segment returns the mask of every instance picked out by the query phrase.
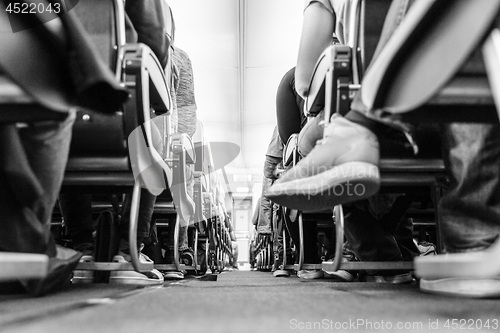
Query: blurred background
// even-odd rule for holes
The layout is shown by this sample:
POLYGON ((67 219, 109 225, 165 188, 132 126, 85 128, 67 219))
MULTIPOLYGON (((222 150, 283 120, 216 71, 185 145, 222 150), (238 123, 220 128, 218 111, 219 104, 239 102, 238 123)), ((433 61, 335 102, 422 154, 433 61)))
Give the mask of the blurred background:
MULTIPOLYGON (((266 151, 276 124, 275 101, 277 88, 283 75, 295 65, 298 49, 302 20, 303 0, 168 0, 174 16, 176 26, 175 45, 186 51, 190 56, 193 66, 196 99, 198 108, 198 118, 204 123, 205 139, 211 142, 230 142, 239 146, 241 151, 237 158, 222 170, 217 170, 218 178, 226 192, 226 205, 232 217, 240 249, 240 261, 247 261, 248 241, 252 231, 251 218, 254 208, 262 190, 263 165, 266 151)), ((225 152, 215 151, 215 155, 225 152)))

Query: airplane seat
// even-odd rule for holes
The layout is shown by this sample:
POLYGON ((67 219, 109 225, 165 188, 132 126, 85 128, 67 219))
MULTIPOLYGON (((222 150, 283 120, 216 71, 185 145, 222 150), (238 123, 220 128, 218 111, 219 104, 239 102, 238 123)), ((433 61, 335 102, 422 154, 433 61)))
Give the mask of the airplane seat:
MULTIPOLYGON (((372 62, 369 72, 364 76, 361 96, 364 104, 370 109, 382 116, 389 114, 394 118, 416 124, 439 122, 499 122, 495 107, 496 91, 490 89, 490 83, 496 82, 496 72, 485 72, 478 52, 485 54, 486 68, 498 68, 498 50, 494 42, 496 31, 492 28, 499 11, 498 3, 485 1, 481 8, 472 8, 466 1, 452 1, 444 3, 421 3, 412 7, 407 17, 391 38, 380 55, 372 62), (490 35, 482 49, 477 47, 490 35), (477 25, 473 21, 481 18, 481 24, 477 25), (468 42, 460 43, 465 38, 468 42)), ((385 187, 416 186, 431 186, 435 208, 446 185, 444 166, 440 156, 425 157, 420 159, 418 155, 414 158, 397 158, 385 159, 382 155, 380 168, 382 191, 385 187)), ((436 261, 417 260, 421 263, 421 272, 430 272, 429 268, 437 269, 436 261)), ((435 211, 438 245, 440 250, 439 214, 435 211)), ((322 264, 324 269, 335 270, 340 266, 322 264)), ((343 269, 352 269, 353 265, 342 265, 343 269)), ((338 111, 334 104, 331 109, 338 111)))
MULTIPOLYGON (((352 11, 350 15, 355 17, 354 23, 349 28, 351 38, 346 45, 335 44, 331 46, 324 51, 318 60, 313 73, 304 105, 304 114, 308 117, 316 117, 323 109, 327 112, 325 119, 330 118, 331 112, 329 108, 325 108, 325 104, 335 106, 340 114, 345 115, 349 110, 353 93, 358 89, 364 70, 364 65, 370 62, 381 34, 385 17, 392 1, 386 0, 366 1, 358 0, 353 2, 352 11), (363 16, 369 16, 370 19, 362 20, 363 16), (336 82, 337 86, 330 84, 336 82)), ((298 263, 293 266, 295 270, 310 269, 318 269, 322 268, 321 264, 312 264, 304 263, 303 226, 303 217, 312 214, 316 216, 326 212, 303 212, 285 208, 284 212, 292 220, 298 220, 299 236, 300 242, 296 245, 298 249, 298 263)), ((300 134, 295 134, 290 137, 283 150, 283 165, 285 170, 277 170, 278 173, 285 172, 299 161, 301 157, 299 146, 300 134)), ((336 252, 342 254, 342 249, 340 243, 341 238, 343 244, 343 215, 341 221, 336 223, 336 236, 338 241, 336 252)), ((339 221, 342 207, 336 207, 333 218, 339 221)), ((331 220, 331 212, 327 218, 331 220)))
MULTIPOLYGON (((127 20, 122 1, 107 1, 85 0, 79 3, 77 13, 84 18, 83 22, 96 43, 110 42, 113 47, 100 47, 101 52, 110 52, 118 60, 108 62, 112 66, 116 61, 116 76, 129 90, 130 99, 123 107, 123 112, 117 112, 116 117, 129 116, 121 120, 106 120, 102 121, 94 116, 86 113, 75 127, 74 135, 82 145, 74 148, 68 167, 67 175, 74 177, 82 171, 81 165, 92 166, 92 170, 84 170, 91 175, 94 171, 107 173, 107 178, 114 178, 112 184, 116 186, 113 190, 134 185, 131 216, 137 215, 136 206, 140 199, 140 188, 147 188, 152 194, 160 195, 158 205, 160 210, 169 205, 165 200, 173 200, 177 214, 177 226, 180 218, 186 221, 191 221, 195 210, 195 204, 187 192, 186 179, 190 177, 189 165, 195 164, 196 158, 193 143, 187 134, 172 133, 170 114, 172 103, 170 96, 171 74, 171 45, 173 41, 173 27, 171 13, 167 4, 161 0, 161 20, 164 24, 162 43, 167 39, 167 54, 155 54, 152 49, 161 50, 153 45, 149 47, 141 43, 134 44, 126 40, 127 20), (91 137, 96 139, 94 147, 85 139, 91 128, 100 134, 91 137), (116 137, 104 144, 97 138, 115 133, 116 137), (97 7, 100 11, 99 18, 93 14, 97 7), (122 132, 113 131, 113 126, 119 127, 122 132), (107 148, 113 141, 117 147, 107 148), (94 23, 96 19, 105 21, 100 24, 94 23), (166 66, 157 58, 166 59, 166 66), (83 156, 90 150, 93 156, 83 156), (125 154, 120 153, 124 147, 125 154), (100 123, 100 128, 94 123, 100 123), (112 172, 120 170, 119 174, 112 172), (105 34, 113 36, 108 38, 105 34)), ((135 26, 140 40, 147 40, 142 28, 135 26)), ((180 271, 179 254, 177 250, 174 256, 176 269, 180 271)), ((79 180, 71 178, 67 185, 74 186, 79 180)), ((131 235, 135 235, 136 223, 131 223, 131 235)), ((136 257, 132 257, 135 268, 140 267, 136 257)), ((174 242, 178 241, 178 227, 176 227, 174 242)), ((131 242, 131 252, 135 252, 135 242, 131 242)), ((135 13, 129 13, 134 24, 135 13)), ((135 218, 130 219, 136 222, 135 218)))
MULTIPOLYGON (((406 87, 410 73, 417 74, 415 67, 407 65, 405 71, 399 70, 398 75, 395 79, 387 68, 398 68, 401 55, 397 53, 393 58, 385 62, 385 76, 377 81, 366 79, 363 65, 372 59, 375 51, 374 43, 367 43, 368 39, 374 41, 373 34, 369 39, 365 35, 374 29, 366 29, 368 24, 375 25, 377 21, 371 15, 379 16, 377 32, 381 32, 384 19, 376 12, 365 8, 375 3, 360 0, 353 8, 356 13, 356 19, 350 30, 359 32, 348 45, 333 45, 326 49, 319 59, 310 86, 310 93, 306 100, 304 112, 308 115, 316 115, 326 105, 325 119, 329 119, 331 112, 345 114, 349 111, 351 99, 359 89, 362 81, 364 91, 385 91, 387 82, 395 82, 393 88, 401 84, 406 87)), ((414 135, 421 150, 420 154, 413 156, 389 142, 381 141, 381 159, 380 166, 382 191, 407 190, 417 187, 430 187, 435 210, 438 250, 440 246, 439 217, 437 213, 437 203, 446 185, 446 178, 439 148, 440 136, 437 128, 431 126, 416 130, 414 135)), ((378 110, 400 114, 402 120, 411 121, 419 118, 417 124, 430 123, 443 119, 444 112, 461 121, 492 121, 495 117, 491 96, 485 78, 479 79, 482 67, 477 56, 473 56, 456 78, 418 112, 405 113, 386 107, 373 106, 379 99, 372 98, 367 105, 378 110), (481 115, 468 111, 462 112, 462 108, 469 109, 472 100, 481 111, 481 115), (465 77, 472 83, 463 91, 460 86, 465 77)), ((422 99, 431 97, 423 79, 412 85, 412 90, 406 88, 405 93, 399 89, 389 97, 403 100, 406 94, 422 99), (424 90, 423 94, 415 93, 424 90)), ((440 57, 436 51, 432 57, 427 58, 426 71, 421 67, 422 72, 429 73, 435 66, 435 59, 440 57)), ((332 265, 328 266, 322 265, 325 270, 336 270, 339 266, 332 265)), ((418 56, 411 58, 412 64, 418 61, 418 56)), ((416 49, 407 42, 404 47, 416 49)), ((341 244, 337 243, 337 252, 341 251, 341 244)), ((378 57, 370 66, 377 66, 378 57)), ((381 1, 388 11, 387 1, 381 1)), ((451 49, 453 43, 447 42, 447 47, 451 49)), ((436 80, 444 85, 446 81, 436 80)), ((419 38, 417 33, 413 38, 419 38)), ((444 47, 439 50, 444 53, 444 47)), ((381 265, 376 269, 383 269, 381 265)), ((353 269, 344 265, 348 269, 353 269)))
MULTIPOLYGON (((0 14, 0 43, 2 47, 0 51, 0 103, 1 107, 0 120, 1 125, 31 123, 49 120, 61 121, 67 118, 68 114, 80 109, 91 107, 102 113, 112 113, 127 97, 126 91, 115 82, 112 74, 95 55, 96 53, 83 34, 71 12, 61 18, 47 22, 37 14, 30 20, 25 20, 24 15, 9 15, 3 9, 0 14), (84 55, 76 54, 80 50, 84 55)), ((48 258, 44 255, 28 255, 21 253, 1 253, 0 258, 2 273, 0 279, 7 280, 22 278, 40 278, 46 276, 48 258)))
MULTIPOLYGON (((85 63, 93 56, 97 58, 101 57, 100 66, 113 69, 108 75, 112 82, 124 96, 116 103, 109 99, 115 96, 99 82, 99 77, 90 76, 90 81, 95 80, 93 88, 80 94, 92 101, 79 108, 73 132, 73 142, 63 184, 63 190, 96 192, 104 189, 112 193, 123 193, 134 187, 133 206, 131 212, 131 238, 136 232, 136 218, 141 186, 157 194, 173 184, 184 184, 182 171, 176 173, 165 161, 169 157, 171 165, 183 165, 195 161, 193 145, 182 135, 171 135, 170 124, 168 117, 171 104, 168 81, 158 60, 149 47, 143 44, 125 43, 125 13, 122 1, 103 1, 83 0, 75 7, 75 13, 80 17, 85 29, 80 38, 85 41, 92 40, 98 45, 97 50, 66 58, 85 63), (152 110, 157 114, 166 114, 162 129, 165 150, 161 152, 151 149, 156 126, 150 119, 152 110), (130 136, 138 128, 145 130, 140 133, 130 136), (94 112, 105 108, 106 115, 94 112), (123 104, 124 97, 129 97, 128 101, 123 104), (132 171, 137 171, 135 180, 132 171)), ((28 80, 28 95, 19 97, 19 91, 9 89, 8 102, 18 107, 20 103, 32 102, 28 97, 35 96, 42 101, 38 104, 44 106, 48 105, 59 112, 72 100, 78 101, 81 96, 71 96, 66 90, 74 85, 63 75, 69 70, 57 69, 67 60, 62 55, 57 62, 59 54, 46 49, 51 45, 40 46, 43 37, 34 34, 27 45, 39 47, 42 61, 45 52, 54 57, 53 72, 39 72, 54 80, 47 80, 47 85, 36 86, 37 80, 28 80), (50 94, 35 94, 31 92, 45 91, 52 85, 58 85, 50 94)), ((190 214, 190 208, 194 211, 194 203, 183 200, 181 191, 177 198, 179 207, 186 207, 181 214, 190 214)), ((13 59, 8 54, 20 46, 13 40, 7 40, 13 47, 2 48, 8 61, 13 59)), ((151 270, 150 265, 139 265, 138 258, 132 257, 134 266, 138 270, 151 270)), ((113 267, 96 264, 92 269, 130 269, 130 267, 113 267)), ((19 75, 14 78, 22 84, 26 75, 19 75)), ((76 30, 81 29, 79 21, 75 21, 76 30)), ((4 38, 10 38, 9 34, 3 34, 4 38)), ((82 269, 90 269, 83 264, 82 269)), ((26 61, 28 69, 31 62, 26 61)), ((136 242, 130 242, 133 248, 136 242)), ((131 248, 132 253, 138 252, 131 248)), ((68 39, 60 37, 63 41, 68 39)))

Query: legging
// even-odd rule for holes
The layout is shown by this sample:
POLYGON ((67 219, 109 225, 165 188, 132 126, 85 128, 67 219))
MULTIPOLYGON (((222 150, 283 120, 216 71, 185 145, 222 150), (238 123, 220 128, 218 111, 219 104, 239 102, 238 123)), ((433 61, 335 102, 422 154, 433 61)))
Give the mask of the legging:
POLYGON ((290 136, 295 133, 299 133, 307 119, 302 112, 304 101, 296 92, 294 86, 294 81, 295 67, 287 72, 283 77, 278 87, 276 99, 276 107, 278 131, 282 141, 285 145, 290 136))

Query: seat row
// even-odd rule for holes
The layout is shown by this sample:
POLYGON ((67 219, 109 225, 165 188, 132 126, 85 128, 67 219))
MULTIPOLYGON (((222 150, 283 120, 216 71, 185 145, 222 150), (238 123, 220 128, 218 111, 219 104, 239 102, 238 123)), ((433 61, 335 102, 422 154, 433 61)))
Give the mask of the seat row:
MULTIPOLYGON (((204 272, 209 268, 214 273, 222 270, 232 254, 232 247, 221 197, 222 186, 217 180, 210 144, 204 137, 203 125, 198 120, 196 134, 191 139, 187 134, 173 132, 172 119, 173 103, 171 94, 172 84, 172 55, 170 49, 167 66, 163 67, 154 52, 146 44, 129 42, 124 3, 119 0, 83 0, 70 11, 53 18, 54 24, 45 24, 42 20, 35 29, 27 29, 16 34, 11 33, 5 11, 2 17, 2 56, 0 60, 1 77, 0 118, 2 124, 16 124, 63 119, 68 112, 76 113, 67 163, 62 181, 61 193, 88 193, 103 200, 93 200, 93 212, 99 215, 97 242, 95 251, 100 254, 94 262, 79 262, 77 269, 108 272, 119 270, 149 271, 153 269, 204 272), (154 210, 157 229, 171 228, 174 263, 140 261, 136 238, 141 192, 145 190, 158 197, 154 210), (125 194, 131 195, 129 238, 131 263, 111 262, 118 249, 113 239, 123 206, 122 200, 125 194), (67 59, 75 59, 76 73, 67 71, 66 62, 45 41, 43 34, 49 32, 71 52, 78 52, 72 28, 88 47, 85 54, 70 54, 67 59), (195 251, 194 261, 189 267, 181 263, 178 245, 181 220, 189 222, 190 245, 195 251), (16 59, 20 41, 26 43, 33 56, 29 63, 22 63, 23 59, 16 59), (86 61, 96 63, 105 79, 95 76, 83 65, 86 61), (186 187, 191 173, 193 178, 194 196, 190 196, 186 187), (87 91, 80 92, 83 78, 89 81, 87 91), (114 96, 106 85, 112 84, 114 96), (103 212, 108 212, 111 219, 105 218, 103 212), (71 15, 71 23, 66 22, 71 15)), ((42 278, 50 273, 47 269, 48 255, 31 255, 2 252, 0 256, 1 280, 14 280, 26 278, 42 278)), ((167 8, 163 10, 165 30, 172 28, 171 12, 167 8)), ((56 209, 52 218, 54 230, 65 223, 56 209)))
MULTIPOLYGON (((491 89, 489 82, 495 82, 495 72, 487 72, 480 56, 480 52, 486 53, 486 68, 492 68, 499 61, 492 41, 486 43, 484 48, 472 53, 465 65, 447 73, 448 77, 439 77, 439 83, 424 84, 440 55, 438 50, 444 51, 438 44, 448 37, 447 45, 460 37, 450 32, 444 37, 429 33, 431 42, 418 37, 417 30, 427 23, 428 8, 413 11, 414 25, 407 24, 404 29, 398 30, 398 41, 389 45, 394 49, 418 50, 417 55, 427 54, 421 58, 408 56, 408 60, 402 55, 410 52, 392 52, 400 58, 384 59, 390 52, 382 52, 375 66, 385 65, 377 74, 384 73, 382 78, 373 79, 374 74, 368 80, 363 76, 371 60, 391 1, 360 1, 351 1, 350 24, 346 29, 351 32, 347 45, 332 45, 323 52, 316 65, 305 102, 304 113, 311 119, 324 110, 322 125, 328 124, 333 114, 345 115, 351 108, 351 103, 363 84, 363 102, 372 109, 381 112, 388 110, 398 115, 401 121, 414 122, 418 119, 418 124, 433 124, 437 122, 480 122, 498 123, 498 117, 495 104, 495 90, 491 89), (419 74, 414 66, 421 69, 419 74), (415 19, 419 14, 422 20, 415 19), (381 8, 386 12, 380 14, 381 8)), ((418 220, 423 216, 430 217, 437 231, 432 231, 439 254, 443 248, 440 216, 438 209, 439 202, 449 185, 441 152, 435 149, 440 143, 439 132, 435 130, 418 132, 408 142, 415 152, 415 156, 382 152, 379 168, 380 172, 380 193, 412 193, 417 195, 415 201, 404 217, 412 220, 414 227, 428 227, 428 221, 418 220)), ((293 208, 299 208, 298 212, 288 211, 288 215, 298 215, 292 219, 299 222, 300 240, 296 245, 299 257, 296 264, 284 268, 298 270, 317 269, 333 273, 340 269, 352 271, 367 270, 414 270, 414 262, 383 262, 343 261, 344 243, 344 221, 343 204, 332 207, 335 230, 332 239, 336 239, 335 254, 331 261, 315 264, 305 263, 303 259, 304 251, 303 219, 309 220, 328 219, 332 212, 309 209, 314 205, 303 199, 302 204, 296 203, 293 208)), ((298 135, 291 137, 284 149, 283 162, 286 169, 293 167, 300 157, 298 135)), ((439 261, 416 261, 421 274, 428 274, 432 271, 443 271, 439 264, 445 264, 439 255, 439 261)), ((443 21, 451 26, 462 19, 451 15, 443 21)), ((272 262, 271 258, 261 267, 268 268, 272 262)), ((459 265, 453 268, 454 272, 465 268, 459 265)), ((478 31, 477 43, 484 38, 478 31)), ((433 26, 436 32, 444 27, 433 26)), ((458 2, 452 6, 459 7, 463 5, 458 2)), ((492 30, 484 30, 487 36, 492 30)), ((489 38, 494 39, 495 30, 489 38)))

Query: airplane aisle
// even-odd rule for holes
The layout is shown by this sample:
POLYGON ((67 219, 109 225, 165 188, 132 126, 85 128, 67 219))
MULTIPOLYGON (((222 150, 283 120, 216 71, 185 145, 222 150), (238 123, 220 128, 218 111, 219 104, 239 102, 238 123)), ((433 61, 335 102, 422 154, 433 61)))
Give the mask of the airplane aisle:
POLYGON ((500 319, 497 300, 456 299, 420 293, 416 284, 395 286, 370 283, 340 283, 330 280, 300 281, 297 277, 275 278, 268 272, 233 271, 219 274, 217 282, 191 278, 178 282, 166 282, 164 287, 139 289, 132 287, 101 284, 70 287, 64 291, 42 298, 35 299, 17 296, 0 296, 0 331, 5 333, 20 332, 94 332, 259 332, 326 331, 390 331, 419 332, 454 331, 445 327, 447 319, 472 319, 478 323, 482 320, 483 329, 474 329, 474 331, 493 332, 493 324, 500 319), (489 318, 490 329, 483 327, 489 318), (401 330, 396 325, 406 325, 401 330))

